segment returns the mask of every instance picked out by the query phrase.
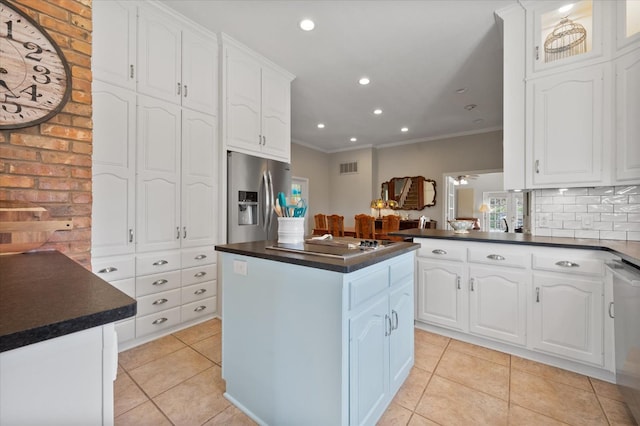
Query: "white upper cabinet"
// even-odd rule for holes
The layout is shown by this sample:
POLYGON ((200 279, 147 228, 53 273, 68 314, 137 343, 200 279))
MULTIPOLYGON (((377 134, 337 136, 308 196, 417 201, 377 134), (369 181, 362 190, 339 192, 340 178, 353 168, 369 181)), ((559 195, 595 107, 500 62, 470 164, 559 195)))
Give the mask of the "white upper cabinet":
POLYGON ((223 126, 224 143, 227 149, 279 160, 289 162, 291 137, 290 84, 294 77, 223 34, 223 81, 224 99, 223 126))
POLYGON ((133 90, 136 88, 135 70, 136 60, 136 24, 137 2, 129 1, 95 0, 92 5, 93 26, 92 41, 93 46, 92 69, 94 78, 133 90))
POLYGON ((609 69, 605 66, 597 65, 578 70, 572 71, 570 75, 560 74, 533 80, 527 86, 531 107, 528 113, 529 133, 528 138, 531 151, 527 187, 534 187, 556 185, 578 186, 587 183, 597 184, 603 182, 603 139, 605 135, 605 113, 610 110, 609 98, 605 94, 605 75, 609 69))
POLYGON ((616 17, 617 23, 615 27, 616 29, 616 46, 618 50, 631 47, 631 48, 639 42, 640 42, 640 1, 636 0, 618 0, 615 2, 616 6, 616 17))
POLYGON ((584 0, 573 2, 563 1, 544 1, 534 2, 530 7, 528 15, 528 28, 530 28, 527 41, 527 68, 529 76, 551 69, 568 68, 602 56, 605 40, 603 26, 605 15, 611 12, 600 1, 584 0))
POLYGON ((180 104, 182 94, 181 69, 181 30, 176 21, 155 7, 144 3, 139 9, 138 36, 138 91, 144 94, 180 104))
POLYGON ((640 119, 640 63, 640 48, 616 60, 615 67, 616 101, 615 107, 616 156, 616 183, 640 182, 640 119))
POLYGON ((138 59, 139 69, 137 79, 139 92, 212 115, 217 115, 217 84, 218 51, 216 38, 198 31, 189 29, 172 15, 157 7, 144 3, 139 9, 138 26, 138 59))
POLYGON ((136 98, 135 93, 98 81, 93 81, 93 196, 92 219, 92 253, 93 257, 134 253, 135 197, 135 164, 136 98))

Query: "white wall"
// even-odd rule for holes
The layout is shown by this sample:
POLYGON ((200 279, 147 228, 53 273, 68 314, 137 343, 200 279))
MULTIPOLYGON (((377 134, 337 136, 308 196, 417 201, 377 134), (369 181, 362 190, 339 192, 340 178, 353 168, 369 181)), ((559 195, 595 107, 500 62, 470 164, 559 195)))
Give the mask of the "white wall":
POLYGON ((330 165, 330 155, 294 143, 291 147, 292 163, 291 161, 292 176, 309 178, 309 194, 306 196, 309 208, 306 215, 305 226, 307 235, 311 233, 314 226, 314 215, 318 213, 326 213, 327 209, 330 204, 330 196, 328 180, 328 173, 330 165))
POLYGON ((370 204, 374 197, 373 192, 374 182, 373 177, 374 163, 374 152, 372 148, 330 154, 329 184, 330 188, 330 212, 344 216, 345 227, 351 227, 355 226, 354 216, 361 213, 371 214, 370 204), (339 175, 339 164, 358 161, 358 173, 339 175))

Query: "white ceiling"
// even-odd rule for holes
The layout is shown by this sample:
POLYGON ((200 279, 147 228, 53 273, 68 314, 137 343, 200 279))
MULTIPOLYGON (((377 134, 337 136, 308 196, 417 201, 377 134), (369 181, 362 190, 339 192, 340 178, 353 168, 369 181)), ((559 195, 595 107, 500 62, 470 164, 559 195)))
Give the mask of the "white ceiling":
POLYGON ((332 152, 363 147, 422 141, 448 136, 493 130, 502 127, 502 43, 493 12, 518 0, 311 1, 256 1, 162 0, 167 5, 212 31, 226 33, 297 76, 292 85, 292 141, 326 152, 332 152), (316 24, 315 30, 303 33, 297 25, 304 18, 312 18, 316 24), (366 74, 372 81, 368 86, 358 85, 358 79, 366 74), (378 107, 384 110, 381 116, 374 115, 372 111, 378 107), (476 108, 469 112, 463 107, 476 103, 476 108), (318 122, 326 123, 326 129, 317 129, 318 122), (464 94, 455 93, 459 88, 468 88, 464 94), (404 125, 410 129, 406 134, 399 131, 404 125), (355 143, 348 141, 352 137, 359 139, 355 143))

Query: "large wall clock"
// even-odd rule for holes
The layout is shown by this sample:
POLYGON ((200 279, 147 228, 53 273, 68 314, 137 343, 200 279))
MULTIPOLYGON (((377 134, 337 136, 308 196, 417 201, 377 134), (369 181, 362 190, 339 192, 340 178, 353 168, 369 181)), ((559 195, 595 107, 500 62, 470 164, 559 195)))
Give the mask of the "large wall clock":
POLYGON ((0 130, 21 128, 31 126, 46 121, 58 113, 69 99, 71 91, 71 73, 67 62, 58 46, 39 24, 4 0, 0 0, 0 130))

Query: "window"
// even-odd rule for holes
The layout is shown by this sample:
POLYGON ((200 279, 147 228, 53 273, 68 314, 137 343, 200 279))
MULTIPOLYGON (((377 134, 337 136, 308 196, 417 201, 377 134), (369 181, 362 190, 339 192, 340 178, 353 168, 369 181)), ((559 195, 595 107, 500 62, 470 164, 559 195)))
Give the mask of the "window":
POLYGON ((523 224, 523 193, 499 192, 487 192, 483 193, 483 202, 487 204, 490 208, 489 213, 486 213, 486 220, 488 227, 487 232, 505 232, 508 225, 508 230, 512 232, 517 228, 522 228, 523 224))

